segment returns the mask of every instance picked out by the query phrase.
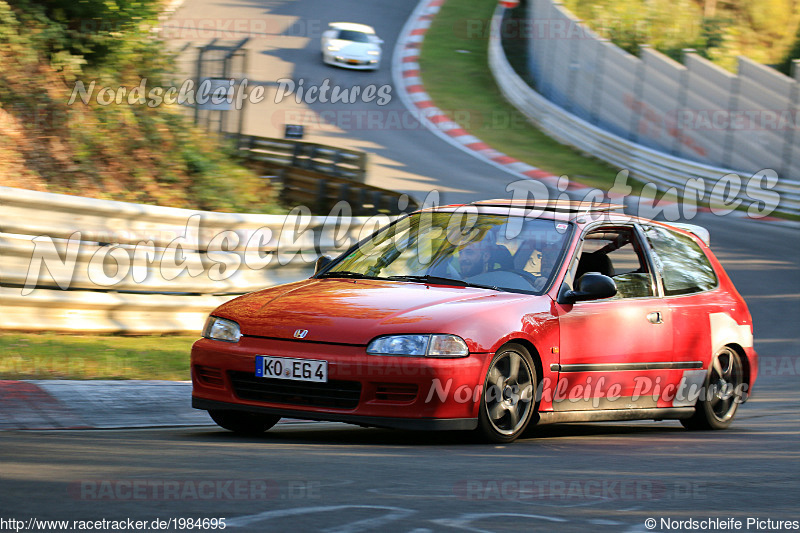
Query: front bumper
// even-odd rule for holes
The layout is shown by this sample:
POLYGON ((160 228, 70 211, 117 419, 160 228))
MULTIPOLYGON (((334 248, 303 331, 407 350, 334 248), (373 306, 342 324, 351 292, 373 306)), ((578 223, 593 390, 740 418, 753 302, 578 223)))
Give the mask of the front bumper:
POLYGON ((472 430, 477 428, 478 422, 477 418, 458 419, 412 419, 362 416, 343 413, 329 413, 301 411, 283 408, 275 408, 237 404, 192 397, 192 408, 207 410, 243 411, 257 413, 278 415, 282 417, 310 420, 322 421, 345 422, 365 426, 409 430, 428 430, 432 431, 447 430, 472 430))
POLYGON ((243 410, 303 419, 341 421, 370 426, 412 429, 471 429, 477 426, 478 408, 484 380, 490 359, 490 354, 472 354, 467 358, 449 359, 374 356, 366 354, 364 346, 357 346, 244 337, 236 344, 204 339, 197 341, 192 349, 193 406, 198 409, 243 410), (255 355, 263 355, 328 360, 328 383, 322 385, 284 380, 267 380, 255 377, 255 355))
POLYGON ((379 68, 380 62, 380 56, 354 56, 344 55, 338 52, 324 52, 324 62, 328 64, 353 69, 360 69, 364 70, 371 69, 375 69, 379 68))

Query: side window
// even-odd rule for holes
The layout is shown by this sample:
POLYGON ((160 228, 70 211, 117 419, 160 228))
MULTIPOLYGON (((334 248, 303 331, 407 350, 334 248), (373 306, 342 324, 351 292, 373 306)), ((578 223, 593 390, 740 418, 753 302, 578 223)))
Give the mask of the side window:
POLYGON ((704 252, 696 242, 688 236, 657 226, 644 226, 645 234, 654 252, 654 258, 661 273, 664 284, 665 295, 669 296, 696 293, 716 288, 718 280, 712 266, 704 252))
POLYGON ((593 230, 584 237, 583 246, 577 264, 574 277, 576 281, 587 272, 598 272, 613 278, 617 287, 617 295, 613 297, 617 299, 628 298, 653 297, 655 293, 654 286, 654 279, 646 261, 643 248, 633 228, 629 227, 612 227, 593 230))

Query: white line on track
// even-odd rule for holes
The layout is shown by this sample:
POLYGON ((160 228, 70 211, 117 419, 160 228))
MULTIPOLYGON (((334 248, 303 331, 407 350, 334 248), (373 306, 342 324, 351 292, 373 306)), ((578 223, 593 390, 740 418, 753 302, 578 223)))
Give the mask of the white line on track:
POLYGON ((373 531, 389 523, 406 517, 417 512, 416 511, 399 507, 360 505, 338 505, 336 506, 321 506, 301 507, 270 511, 233 518, 227 521, 227 527, 243 527, 255 523, 273 519, 315 513, 325 513, 345 510, 364 509, 382 510, 387 512, 380 516, 356 521, 323 530, 328 533, 358 533, 364 531, 373 531))

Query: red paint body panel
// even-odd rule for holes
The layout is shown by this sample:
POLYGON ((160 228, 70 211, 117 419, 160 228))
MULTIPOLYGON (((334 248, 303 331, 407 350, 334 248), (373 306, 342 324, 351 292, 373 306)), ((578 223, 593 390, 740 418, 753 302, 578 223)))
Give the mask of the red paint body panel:
POLYGON ((444 359, 376 356, 366 354, 364 347, 253 338, 244 338, 236 345, 205 339, 197 340, 192 349, 192 364, 224 370, 224 388, 204 385, 193 372, 193 396, 223 402, 266 407, 288 407, 284 404, 249 401, 238 398, 232 389, 229 371, 237 371, 255 374, 255 355, 265 355, 328 360, 329 380, 356 381, 362 383, 361 399, 356 409, 313 408, 292 405, 292 409, 312 412, 345 413, 363 416, 413 418, 472 418, 476 416, 477 404, 471 399, 477 383, 480 391, 488 364, 488 354, 475 354, 463 359, 444 359), (377 400, 375 392, 378 384, 415 384, 419 389, 413 400, 400 402, 377 400), (462 390, 460 399, 470 398, 470 401, 451 401, 458 389, 462 390), (446 391, 446 401, 441 401, 441 391, 446 391))
MULTIPOLYGON (((375 280, 332 279, 312 279, 249 294, 222 305, 215 311, 213 315, 236 320, 240 325, 242 334, 274 338, 291 338, 295 330, 301 327, 308 330, 307 342, 324 342, 366 345, 370 340, 382 334, 415 333, 451 333, 456 323, 467 329, 461 336, 470 344, 470 351, 481 352, 492 351, 499 338, 497 328, 503 321, 485 320, 488 315, 512 302, 525 301, 529 308, 531 297, 524 295, 472 288, 428 285, 417 283, 375 280)), ((520 312, 514 320, 521 326, 524 313, 520 312)))

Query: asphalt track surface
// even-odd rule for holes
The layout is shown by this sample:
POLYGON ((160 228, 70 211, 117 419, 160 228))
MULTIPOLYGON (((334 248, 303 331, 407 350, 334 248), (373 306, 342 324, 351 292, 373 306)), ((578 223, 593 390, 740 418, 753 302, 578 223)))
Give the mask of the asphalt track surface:
MULTIPOLYGON (((730 430, 691 434, 675 422, 641 422, 548 426, 509 446, 478 444, 462 433, 430 434, 360 428, 343 424, 303 423, 282 424, 258 438, 246 438, 208 427, 150 430, 19 431, 0 432, 0 490, 2 519, 121 520, 224 518, 231 531, 531 531, 647 531, 646 519, 656 518, 655 531, 766 531, 778 520, 800 520, 800 474, 798 378, 800 371, 800 276, 800 232, 792 227, 703 214, 694 219, 711 230, 712 246, 750 306, 754 318, 756 347, 761 357, 761 373, 752 399, 742 407, 730 430), (663 523, 662 518, 682 521, 716 519, 717 523, 663 523)), ((341 128, 323 135, 375 153, 373 178, 385 186, 413 192, 441 186, 451 201, 501 195, 512 177, 450 146, 425 130, 373 131, 341 128)), ((385 40, 387 53, 415 1, 312 0, 226 3, 221 0, 189 0, 175 16, 239 18, 276 16, 288 23, 314 18, 325 23, 339 19, 372 23, 385 40)), ((328 76, 340 84, 391 83, 388 60, 378 73, 349 72, 320 64, 317 39, 295 36, 284 41, 271 35, 250 44, 262 47, 261 60, 252 62, 256 74, 269 81, 284 75, 320 82, 328 76)), ((250 125, 268 123, 271 110, 250 125)), ((403 109, 398 98, 388 105, 403 109)))

